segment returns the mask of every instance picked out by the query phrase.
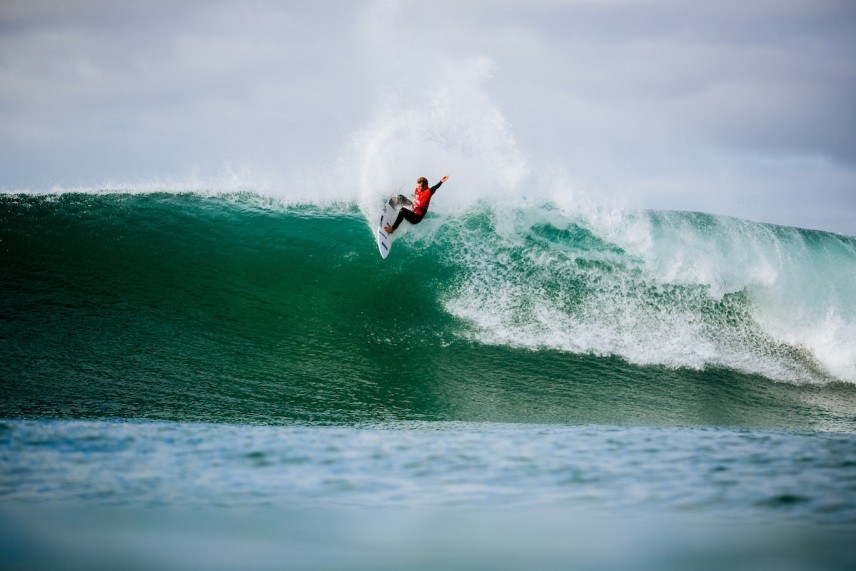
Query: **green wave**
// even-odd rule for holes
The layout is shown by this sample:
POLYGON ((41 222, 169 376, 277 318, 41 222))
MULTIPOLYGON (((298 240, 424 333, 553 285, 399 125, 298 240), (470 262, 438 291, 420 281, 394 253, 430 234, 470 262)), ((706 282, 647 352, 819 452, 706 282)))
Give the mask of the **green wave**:
POLYGON ((480 207, 454 217, 433 214, 398 240, 387 261, 378 256, 371 221, 354 205, 291 205, 256 195, 68 193, 66 195, 0 195, 0 363, 0 417, 133 418, 252 423, 347 423, 416 420, 788 427, 853 431, 856 390, 847 355, 836 361, 835 341, 850 332, 854 239, 824 233, 774 227, 692 213, 636 213, 609 227, 593 216, 569 215, 549 205, 503 209, 480 207), (828 265, 837 266, 841 282, 819 282, 817 272, 828 265), (832 339, 829 359, 811 335, 832 339), (795 310, 787 319, 778 315, 782 306, 795 310), (788 276, 788 287, 766 275, 788 276), (793 305, 807 291, 810 304, 793 305))

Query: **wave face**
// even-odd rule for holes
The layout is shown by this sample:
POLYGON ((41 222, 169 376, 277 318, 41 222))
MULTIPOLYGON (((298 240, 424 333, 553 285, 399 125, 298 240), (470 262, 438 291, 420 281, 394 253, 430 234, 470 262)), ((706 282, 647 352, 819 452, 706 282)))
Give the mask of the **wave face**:
POLYGON ((269 423, 298 422, 338 423, 415 420, 787 427, 854 431, 856 378, 856 239, 833 234, 766 225, 696 213, 663 212, 571 214, 554 205, 477 206, 457 216, 433 214, 398 240, 387 261, 378 255, 369 218, 354 205, 289 205, 251 193, 213 196, 164 193, 0 195, 0 361, 0 417, 141 418, 193 421, 269 423))

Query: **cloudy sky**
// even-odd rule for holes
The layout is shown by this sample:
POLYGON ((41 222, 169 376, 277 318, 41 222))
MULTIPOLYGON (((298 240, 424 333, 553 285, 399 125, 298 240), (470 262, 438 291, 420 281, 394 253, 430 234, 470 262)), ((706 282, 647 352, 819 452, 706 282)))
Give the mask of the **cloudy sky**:
POLYGON ((452 175, 461 194, 482 198, 493 191, 583 200, 602 205, 703 211, 856 235, 856 3, 845 0, 728 0, 712 3, 633 0, 365 2, 221 2, 3 1, 0 5, 0 189, 42 191, 55 188, 245 186, 270 194, 311 193, 338 198, 372 185, 391 189, 418 176, 452 175))

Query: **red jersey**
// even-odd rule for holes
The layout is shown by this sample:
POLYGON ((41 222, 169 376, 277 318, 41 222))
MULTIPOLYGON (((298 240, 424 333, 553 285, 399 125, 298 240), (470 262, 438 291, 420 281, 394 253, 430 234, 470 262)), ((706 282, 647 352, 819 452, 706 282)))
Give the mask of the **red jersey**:
POLYGON ((415 196, 413 212, 422 217, 426 214, 434 189, 418 187, 415 190, 415 196))

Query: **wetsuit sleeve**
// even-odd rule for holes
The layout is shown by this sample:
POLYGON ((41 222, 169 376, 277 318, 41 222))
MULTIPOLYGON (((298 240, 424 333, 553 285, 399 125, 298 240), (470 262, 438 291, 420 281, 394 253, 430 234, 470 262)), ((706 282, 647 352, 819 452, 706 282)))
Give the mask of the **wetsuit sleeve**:
POLYGON ((432 195, 436 192, 436 190, 444 183, 441 181, 429 189, 432 195))

